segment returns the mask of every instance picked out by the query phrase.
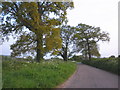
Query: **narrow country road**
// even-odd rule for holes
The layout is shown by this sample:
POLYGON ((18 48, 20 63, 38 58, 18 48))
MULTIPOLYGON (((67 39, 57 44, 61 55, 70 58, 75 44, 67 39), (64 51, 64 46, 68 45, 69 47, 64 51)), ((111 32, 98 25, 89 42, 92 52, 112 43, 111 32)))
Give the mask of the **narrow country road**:
POLYGON ((87 65, 81 64, 79 64, 77 68, 77 70, 66 82, 59 86, 59 88, 118 88, 118 76, 116 75, 103 70, 92 67, 87 65))

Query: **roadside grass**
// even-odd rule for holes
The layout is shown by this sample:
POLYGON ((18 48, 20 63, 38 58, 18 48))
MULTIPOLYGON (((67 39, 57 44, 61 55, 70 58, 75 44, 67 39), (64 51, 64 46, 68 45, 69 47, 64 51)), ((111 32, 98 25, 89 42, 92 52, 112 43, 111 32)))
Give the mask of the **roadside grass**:
POLYGON ((19 61, 11 60, 9 61, 3 60, 2 66, 3 66, 2 74, 3 74, 2 80, 3 86, 1 87, 6 88, 53 88, 62 83, 66 80, 73 74, 76 69, 76 63, 68 61, 69 62, 65 62, 61 60, 54 60, 44 61, 40 63, 32 62, 34 63, 19 61))
POLYGON ((83 60, 82 63, 93 66, 97 68, 99 68, 113 73, 118 74, 120 75, 119 70, 120 72, 120 67, 118 67, 118 58, 98 58, 100 59, 95 58, 97 59, 87 60, 83 60))

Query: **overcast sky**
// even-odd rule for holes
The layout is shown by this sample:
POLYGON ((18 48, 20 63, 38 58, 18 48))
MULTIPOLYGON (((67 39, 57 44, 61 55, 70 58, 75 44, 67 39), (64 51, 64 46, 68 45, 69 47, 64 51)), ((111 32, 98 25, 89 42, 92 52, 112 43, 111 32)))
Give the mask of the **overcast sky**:
POLYGON ((118 4, 119 0, 74 0, 74 4, 75 8, 72 10, 70 10, 69 9, 67 17, 68 16, 69 23, 67 23, 74 26, 78 25, 78 23, 88 24, 89 25, 97 27, 100 27, 102 31, 105 31, 109 33, 110 35, 110 40, 109 44, 108 42, 99 42, 100 53, 102 57, 108 57, 112 55, 118 56, 118 4))
MULTIPOLYGON (((79 24, 80 23, 86 24, 97 27, 100 27, 102 31, 105 31, 109 33, 110 35, 110 40, 109 44, 108 42, 99 42, 100 53, 102 57, 108 57, 112 55, 113 55, 117 56, 118 54, 118 1, 120 0, 73 0, 74 2, 74 6, 75 8, 71 10, 68 10, 68 14, 67 16, 69 21, 68 24, 72 26, 75 26, 79 24)), ((10 46, 14 41, 12 38, 9 42, 5 42, 1 47, 0 45, 0 55, 10 55, 10 46)))

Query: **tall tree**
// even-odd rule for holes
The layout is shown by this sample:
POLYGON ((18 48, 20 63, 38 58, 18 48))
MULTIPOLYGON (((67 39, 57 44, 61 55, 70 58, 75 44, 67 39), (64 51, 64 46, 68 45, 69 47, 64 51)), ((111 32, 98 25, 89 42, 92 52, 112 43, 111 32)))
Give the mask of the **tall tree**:
MULTIPOLYGON (((93 56, 100 57, 99 48, 97 44, 98 43, 90 43, 90 49, 91 47, 90 52, 92 57, 93 56)), ((83 47, 79 47, 82 45, 77 46, 80 48, 82 48, 82 53, 85 59, 86 60, 90 59, 88 58, 89 56, 88 55, 88 51, 87 46, 84 42, 83 47)), ((80 43, 80 42, 79 41, 79 43, 80 43)), ((78 48, 78 50, 79 50, 79 49, 78 48)))
POLYGON ((91 48, 91 56, 101 57, 99 56, 101 56, 99 52, 99 48, 97 43, 92 43, 91 48))
POLYGON ((78 51, 81 51, 79 49, 83 49, 81 50, 83 54, 84 54, 87 59, 87 56, 90 61, 91 59, 91 55, 100 56, 100 54, 98 50, 97 42, 101 41, 99 40, 104 41, 109 41, 110 39, 108 35, 109 35, 109 34, 103 31, 104 32, 101 32, 99 27, 95 27, 84 24, 77 24, 79 25, 75 28, 77 28, 76 33, 74 36, 74 37, 76 41, 76 46, 78 49, 78 51))
POLYGON ((15 38, 14 34, 17 35, 19 35, 17 42, 13 45, 12 45, 11 49, 13 50, 12 54, 13 56, 20 55, 22 54, 20 53, 25 53, 29 51, 36 51, 36 61, 39 62, 43 57, 44 53, 51 51, 52 51, 53 55, 57 53, 59 48, 61 48, 61 44, 60 31, 59 25, 61 25, 66 19, 66 10, 68 9, 72 9, 73 7, 73 2, 47 2, 43 1, 41 2, 4 2, 1 4, 2 8, 1 17, 2 15, 1 21, 2 19, 2 35, 4 38, 5 40, 6 36, 8 39, 9 37, 12 33, 15 38), (25 29, 26 28, 31 32, 29 33, 22 32, 25 30, 25 29), (32 36, 31 34, 32 31, 32 36))
POLYGON ((69 57, 70 57, 73 52, 74 54, 74 50, 72 49, 73 47, 73 41, 74 31, 74 27, 72 27, 68 25, 65 25, 61 27, 61 33, 62 43, 62 47, 60 51, 60 56, 65 60, 63 61, 67 61, 69 57))

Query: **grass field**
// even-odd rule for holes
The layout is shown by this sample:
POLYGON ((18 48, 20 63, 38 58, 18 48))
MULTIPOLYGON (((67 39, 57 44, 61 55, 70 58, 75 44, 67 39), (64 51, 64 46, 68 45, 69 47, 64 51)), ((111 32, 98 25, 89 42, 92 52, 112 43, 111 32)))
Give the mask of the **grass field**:
POLYGON ((118 58, 100 58, 96 59, 98 58, 94 58, 91 60, 83 60, 82 63, 93 66, 97 68, 99 68, 113 73, 118 74, 120 75, 119 70, 120 72, 120 67, 118 65, 118 60, 119 62, 118 58))
POLYGON ((56 60, 44 61, 40 63, 32 63, 20 61, 10 60, 11 61, 5 60, 3 60, 3 69, 2 73, 3 75, 2 80, 3 84, 3 88, 53 88, 62 83, 70 77, 68 76, 71 76, 74 72, 76 68, 76 64, 73 62, 69 62, 71 61, 65 62, 60 60, 56 60))

